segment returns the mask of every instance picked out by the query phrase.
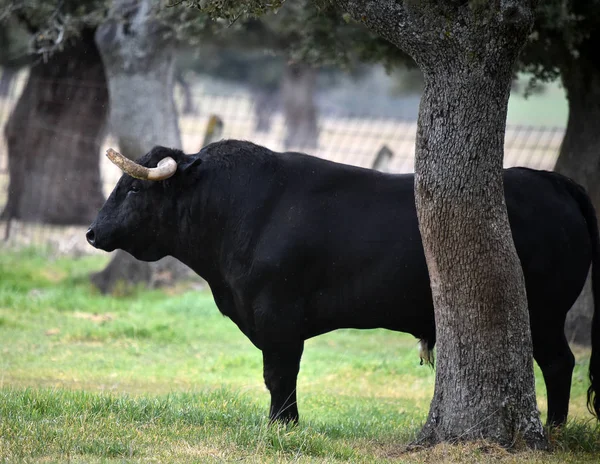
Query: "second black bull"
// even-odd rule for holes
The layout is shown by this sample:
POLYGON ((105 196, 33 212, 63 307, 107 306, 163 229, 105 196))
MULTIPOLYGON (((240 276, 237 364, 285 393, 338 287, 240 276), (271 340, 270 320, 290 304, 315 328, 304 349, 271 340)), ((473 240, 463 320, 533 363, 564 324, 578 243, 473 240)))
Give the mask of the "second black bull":
MULTIPOLYGON (((171 254, 207 280, 219 310, 230 318, 263 354, 264 379, 271 396, 270 419, 297 420, 296 383, 305 339, 340 328, 382 328, 411 333, 431 351, 435 342, 434 314, 429 279, 417 222, 413 190, 413 175, 393 175, 335 163, 300 153, 277 153, 248 142, 231 140, 213 143, 194 155, 157 146, 136 164, 109 150, 109 158, 125 171, 87 233, 89 243, 108 252, 120 247, 140 260, 153 261, 171 254)), ((512 232, 525 276, 535 359, 541 368, 547 388, 549 424, 562 424, 567 417, 574 358, 564 334, 565 316, 582 289, 591 263, 595 304, 600 304, 599 243, 596 215, 588 197, 580 186, 556 173, 517 168, 504 170, 505 195, 512 232)), ((596 308, 593 321, 588 404, 592 413, 600 414, 597 392, 600 386, 600 324, 596 308)))

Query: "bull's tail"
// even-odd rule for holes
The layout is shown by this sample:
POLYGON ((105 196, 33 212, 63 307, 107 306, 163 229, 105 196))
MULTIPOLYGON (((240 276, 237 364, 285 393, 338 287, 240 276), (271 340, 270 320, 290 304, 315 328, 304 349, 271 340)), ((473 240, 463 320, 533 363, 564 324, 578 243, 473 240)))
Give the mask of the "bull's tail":
POLYGON ((592 253, 592 288, 594 304, 594 310, 591 327, 591 341, 592 347, 589 368, 589 373, 590 385, 587 392, 587 406, 589 411, 600 420, 600 238, 596 213, 593 205, 589 197, 583 188, 578 184, 572 181, 568 182, 572 194, 578 203, 586 221, 591 241, 592 253))
POLYGON ((596 215, 594 208, 588 196, 584 195, 581 202, 580 200, 580 205, 586 204, 582 208, 587 223, 592 245, 592 286, 594 305, 594 313, 592 318, 591 331, 591 344, 592 346, 589 369, 589 374, 590 384, 587 394, 587 404, 590 412, 600 419, 600 240, 596 215))

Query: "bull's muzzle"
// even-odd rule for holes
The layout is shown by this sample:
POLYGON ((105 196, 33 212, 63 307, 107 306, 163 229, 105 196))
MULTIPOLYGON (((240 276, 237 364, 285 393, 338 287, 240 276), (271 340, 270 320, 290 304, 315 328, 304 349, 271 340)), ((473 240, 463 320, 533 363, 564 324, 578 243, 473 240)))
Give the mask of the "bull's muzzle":
POLYGON ((86 233, 86 238, 89 244, 95 247, 96 247, 96 235, 93 226, 90 226, 86 233))

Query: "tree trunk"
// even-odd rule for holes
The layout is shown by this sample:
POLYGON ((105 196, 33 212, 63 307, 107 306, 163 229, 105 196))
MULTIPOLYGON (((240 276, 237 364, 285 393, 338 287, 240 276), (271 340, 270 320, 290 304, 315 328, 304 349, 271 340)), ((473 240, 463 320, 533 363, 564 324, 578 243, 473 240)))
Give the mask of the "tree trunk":
MULTIPOLYGON (((148 0, 114 0, 108 19, 97 29, 96 38, 108 75, 111 105, 110 118, 110 129, 117 139, 120 152, 129 159, 137 159, 149 151, 157 144, 173 148, 181 148, 181 141, 174 98, 175 68, 175 45, 152 15, 152 2, 148 0)), ((118 250, 107 268, 91 277, 93 283, 104 293, 112 292, 120 285, 151 284, 157 281, 157 275, 170 275, 173 280, 189 273, 189 268, 173 258, 167 257, 155 263, 149 263, 138 261, 126 252, 118 250)))
POLYGON ((252 92, 254 99, 254 113, 256 120, 255 131, 265 133, 270 133, 273 113, 277 110, 278 102, 278 96, 276 91, 275 93, 272 89, 268 89, 254 87, 252 92))
MULTIPOLYGON (((422 432, 422 440, 433 443, 449 440, 487 438, 506 446, 520 439, 535 447, 546 444, 536 402, 531 339, 524 278, 512 237, 504 197, 502 175, 504 137, 512 67, 525 38, 522 30, 516 30, 518 41, 512 41, 509 35, 510 25, 497 23, 491 18, 485 29, 464 31, 467 51, 472 51, 473 56, 449 58, 438 54, 439 62, 431 62, 424 66, 425 86, 419 114, 415 166, 415 193, 418 218, 430 276, 435 312, 438 353, 435 388, 428 418, 422 432), (469 50, 478 41, 483 45, 469 50)), ((440 51, 455 54, 458 50, 440 47, 440 51)))
POLYGON ((423 439, 432 442, 459 438, 474 439, 483 436, 508 446, 522 431, 528 441, 537 442, 543 435, 536 404, 531 342, 524 279, 512 238, 503 196, 502 169, 503 146, 510 66, 510 61, 501 76, 485 77, 466 68, 459 79, 446 74, 428 75, 421 104, 417 142, 415 195, 421 233, 429 270, 434 301, 438 352, 435 391, 428 419, 423 431, 423 439))
POLYGON ((524 278, 512 238, 504 199, 502 173, 505 124, 513 65, 533 22, 532 5, 527 2, 486 2, 479 8, 475 2, 436 1, 414 2, 367 2, 341 1, 351 13, 410 54, 424 73, 425 85, 419 113, 415 165, 415 196, 420 229, 430 277, 435 313, 438 354, 434 395, 427 421, 421 433, 421 442, 431 444, 446 441, 488 439, 507 447, 519 442, 538 448, 547 445, 536 402, 531 339, 524 278))
POLYGON ((192 114, 196 112, 196 108, 194 102, 192 91, 189 82, 186 80, 181 71, 176 71, 176 76, 175 74, 176 81, 179 85, 181 89, 183 95, 182 114, 192 114))
POLYGON ((10 96, 12 84, 19 71, 18 69, 9 66, 1 67, 0 74, 0 97, 6 97, 10 96))
POLYGON ((291 149, 303 150, 316 148, 318 143, 317 110, 314 99, 316 79, 316 70, 308 65, 297 63, 287 65, 284 70, 281 90, 281 94, 286 126, 286 134, 284 145, 286 150, 291 149))
MULTIPOLYGON (((600 211, 600 65, 595 56, 597 48, 588 41, 581 49, 578 59, 569 55, 560 67, 563 84, 566 90, 569 104, 569 117, 559 156, 554 169, 580 183, 587 191, 597 211, 600 211)), ((584 289, 568 315, 565 328, 567 339, 571 342, 586 346, 591 346, 591 325, 594 303, 589 276, 584 289)))
POLYGON ((104 134, 108 97, 107 83, 101 59, 94 41, 94 30, 84 29, 80 39, 50 57, 47 63, 40 61, 32 67, 25 87, 5 127, 8 152, 10 182, 7 202, 2 217, 30 221, 64 225, 73 224, 90 224, 104 201, 99 166, 100 149, 104 134))
POLYGON ((592 320, 594 309, 594 300, 591 283, 591 272, 590 272, 580 295, 567 315, 565 323, 565 333, 568 343, 590 348, 591 346, 591 334, 592 320))
POLYGON ((176 44, 164 36, 167 32, 152 16, 152 2, 148 0, 114 0, 108 19, 97 28, 96 39, 107 73, 109 85, 111 106, 109 121, 112 134, 116 136, 121 154, 135 160, 146 153, 155 145, 162 145, 174 148, 181 148, 181 141, 177 113, 174 99, 176 44))

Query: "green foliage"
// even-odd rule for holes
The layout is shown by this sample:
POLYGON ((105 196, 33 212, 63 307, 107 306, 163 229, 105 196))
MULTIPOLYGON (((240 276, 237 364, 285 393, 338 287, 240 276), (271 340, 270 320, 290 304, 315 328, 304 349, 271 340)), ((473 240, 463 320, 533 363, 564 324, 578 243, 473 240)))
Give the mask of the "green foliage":
MULTIPOLYGON (((250 16, 270 16, 270 11, 274 9, 283 12, 288 8, 295 11, 290 17, 298 20, 290 26, 301 30, 307 26, 307 31, 300 41, 294 40, 294 44, 301 44, 294 53, 310 62, 324 58, 330 60, 347 61, 349 49, 357 60, 380 61, 385 63, 389 68, 400 63, 413 64, 408 57, 402 55, 394 46, 370 34, 359 27, 337 28, 340 18, 348 18, 340 12, 329 1, 300 2, 267 2, 255 0, 248 2, 238 2, 231 0, 190 0, 183 3, 209 15, 231 21, 250 16), (308 12, 312 10, 326 13, 316 21, 308 14, 302 16, 302 11, 308 12), (346 30, 352 39, 344 38, 346 30)), ((597 46, 588 47, 590 41, 599 46, 600 17, 597 13, 600 6, 600 0, 550 0, 537 2, 536 23, 527 45, 521 55, 518 65, 519 70, 533 74, 534 79, 524 93, 529 94, 534 88, 536 81, 549 81, 557 78, 560 74, 560 66, 568 66, 568 60, 582 53, 595 52, 597 46)), ((473 11, 484 13, 489 11, 489 2, 485 0, 469 0, 469 6, 473 11)), ((349 26, 353 22, 348 20, 349 26)))
POLYGON ((275 91, 279 88, 283 72, 285 59, 280 55, 256 51, 241 51, 232 47, 223 48, 212 46, 205 46, 178 54, 178 68, 185 70, 190 70, 197 73, 208 75, 234 82, 240 82, 256 89, 263 89, 269 91, 275 91))
MULTIPOLYGON (((48 1, 14 0, 0 0, 0 20, 18 22, 27 29, 31 37, 29 51, 47 56, 62 48, 72 40, 77 40, 82 29, 95 27, 105 20, 112 4, 111 0, 52 0, 48 1)), ((171 8, 166 0, 150 1, 152 8, 150 15, 157 26, 156 30, 170 38, 194 45, 215 33, 224 26, 209 19, 208 15, 203 15, 185 8, 171 8)), ((128 11, 121 11, 112 16, 121 21, 128 21, 128 11)))
POLYGON ((234 21, 241 17, 247 18, 252 17, 259 17, 268 12, 276 12, 285 3, 285 0, 275 0, 267 2, 259 0, 248 0, 241 2, 234 0, 182 0, 174 4, 183 4, 189 8, 194 8, 212 16, 218 18, 225 18, 234 21))
POLYGON ((533 74, 535 79, 543 81, 550 81, 559 77, 561 68, 568 69, 570 61, 582 54, 596 53, 597 46, 600 42, 600 18, 597 14, 600 8, 600 0, 549 0, 538 2, 534 29, 520 57, 519 69, 533 74))
POLYGON ((287 59, 317 65, 329 64, 353 69, 357 62, 382 62, 389 68, 402 64, 412 65, 412 60, 395 46, 374 34, 342 12, 330 1, 301 0, 282 2, 266 2, 254 1, 246 2, 218 1, 191 1, 183 2, 179 5, 225 22, 230 25, 220 33, 224 41, 228 37, 235 44, 245 48, 268 49, 284 54, 287 59))
POLYGON ((14 18, 8 17, 4 22, 0 22, 0 66, 5 66, 20 67, 24 60, 23 57, 27 56, 29 52, 29 36, 27 33, 14 18))
MULTIPOLYGON (((288 59, 314 64, 333 64, 347 68, 354 68, 357 62, 382 62, 390 69, 401 64, 414 66, 412 60, 388 42, 373 34, 342 12, 329 0, 264 1, 254 0, 241 2, 234 0, 162 0, 154 3, 155 19, 162 24, 164 33, 192 46, 202 46, 207 43, 251 50, 270 50, 283 54, 288 59)), ((548 0, 537 4, 535 28, 520 58, 519 69, 533 74, 536 80, 547 81, 559 77, 559 68, 582 52, 584 47, 591 41, 600 43, 596 37, 600 29, 599 0, 548 0)), ((110 0, 88 0, 84 2, 73 0, 0 0, 0 21, 10 18, 17 19, 28 28, 32 35, 32 51, 46 55, 78 36, 79 31, 84 27, 94 27, 104 19, 110 6, 110 0)), ((487 0, 469 0, 470 7, 476 10, 486 10, 487 0)), ((584 53, 596 49, 588 46, 584 53)), ((0 52, 0 60, 6 60, 0 52)))
MULTIPOLYGON (((344 16, 328 1, 321 2, 308 0, 263 2, 254 1, 244 2, 220 1, 183 2, 163 0, 152 3, 154 8, 152 15, 162 33, 192 47, 202 47, 207 44, 221 47, 232 47, 248 51, 260 51, 269 50, 282 55, 288 60, 297 61, 318 65, 331 64, 353 69, 357 62, 372 61, 382 61, 389 67, 402 63, 413 63, 410 59, 391 44, 371 33, 361 25, 344 16)), ((0 10, 5 12, 3 17, 17 19, 27 27, 32 36, 31 51, 47 56, 72 40, 76 40, 79 33, 84 27, 95 27, 106 18, 111 2, 107 0, 90 0, 83 2, 71 0, 34 1, 24 0, 0 0, 0 10)), ((123 13, 121 21, 127 21, 127 14, 123 13)))
POLYGON ((391 73, 396 83, 392 89, 393 95, 421 94, 424 84, 424 80, 423 75, 418 68, 413 68, 409 69, 395 70, 391 73))
POLYGON ((5 12, 4 19, 16 19, 26 28, 31 35, 31 51, 46 55, 62 47, 71 40, 76 39, 83 28, 96 25, 103 19, 108 7, 108 0, 88 0, 83 2, 75 0, 51 0, 47 1, 11 0, 0 0, 0 10, 5 12))

